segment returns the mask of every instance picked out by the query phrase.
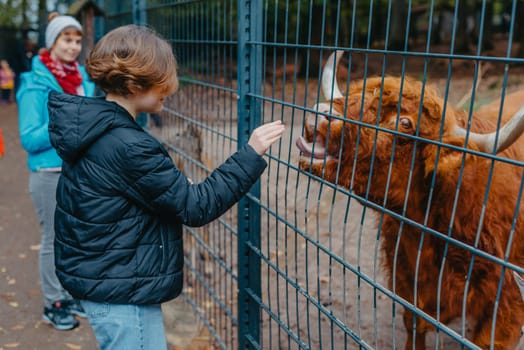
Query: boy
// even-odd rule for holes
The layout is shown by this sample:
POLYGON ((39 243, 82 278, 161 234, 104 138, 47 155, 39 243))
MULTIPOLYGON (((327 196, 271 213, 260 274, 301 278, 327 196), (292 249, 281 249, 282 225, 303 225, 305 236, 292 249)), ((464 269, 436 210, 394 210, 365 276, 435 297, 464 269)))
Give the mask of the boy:
POLYGON ((284 127, 280 121, 266 124, 255 130, 247 145, 234 154, 202 183, 193 185, 176 167, 160 143, 141 128, 133 119, 140 113, 157 113, 162 110, 164 99, 177 90, 176 63, 170 45, 148 28, 129 25, 110 31, 96 44, 87 61, 86 68, 90 77, 106 93, 105 100, 52 93, 49 100, 51 142, 64 162, 57 192, 55 256, 57 275, 66 289, 82 303, 101 349, 167 349, 160 304, 179 295, 183 282, 182 225, 199 226, 216 219, 241 198, 259 178, 267 164, 261 155, 283 135, 284 127))

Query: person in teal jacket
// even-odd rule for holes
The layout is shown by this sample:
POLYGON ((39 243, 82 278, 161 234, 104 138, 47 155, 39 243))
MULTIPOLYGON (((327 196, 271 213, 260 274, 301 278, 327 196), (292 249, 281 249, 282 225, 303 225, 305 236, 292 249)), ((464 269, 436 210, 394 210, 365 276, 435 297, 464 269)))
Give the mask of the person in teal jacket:
POLYGON ((60 283, 55 274, 54 249, 55 230, 54 225, 54 213, 56 205, 56 189, 61 170, 62 160, 51 145, 49 135, 48 95, 52 91, 84 96, 93 96, 95 87, 82 67, 77 61, 82 45, 82 27, 75 18, 51 13, 45 35, 46 48, 33 58, 31 71, 22 74, 20 87, 16 95, 19 114, 19 128, 21 143, 28 155, 27 161, 30 172, 29 179, 29 189, 37 215, 41 225, 41 242, 39 256, 39 272, 44 305, 43 319, 59 330, 67 330, 75 328, 80 323, 73 315, 86 316, 79 302, 73 299, 60 283))

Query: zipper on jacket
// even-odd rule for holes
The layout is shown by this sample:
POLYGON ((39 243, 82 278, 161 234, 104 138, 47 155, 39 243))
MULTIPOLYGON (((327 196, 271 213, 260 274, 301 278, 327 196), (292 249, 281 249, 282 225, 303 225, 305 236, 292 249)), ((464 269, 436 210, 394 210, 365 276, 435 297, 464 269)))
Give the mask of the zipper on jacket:
POLYGON ((159 249, 161 249, 161 254, 162 254, 160 270, 161 273, 165 273, 167 268, 167 259, 168 261, 167 251, 166 240, 164 236, 164 232, 161 232, 160 236, 161 240, 161 242, 159 246, 159 249))

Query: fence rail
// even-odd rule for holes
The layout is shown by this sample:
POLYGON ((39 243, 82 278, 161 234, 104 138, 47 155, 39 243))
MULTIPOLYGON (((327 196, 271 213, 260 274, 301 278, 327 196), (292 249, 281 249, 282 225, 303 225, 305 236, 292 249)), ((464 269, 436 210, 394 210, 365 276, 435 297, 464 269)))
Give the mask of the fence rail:
POLYGON ((517 348, 524 317, 524 302, 513 274, 524 275, 524 139, 520 137, 505 151, 484 150, 476 134, 499 130, 524 104, 524 25, 522 1, 341 1, 207 0, 163 1, 141 0, 126 2, 104 0, 104 31, 132 22, 151 26, 172 43, 179 65, 180 91, 170 98, 163 113, 148 118, 149 130, 165 143, 176 164, 195 182, 203 179, 240 146, 247 142, 250 132, 261 123, 279 119, 287 123, 287 135, 266 154, 268 169, 254 188, 231 210, 206 227, 185 229, 186 273, 183 296, 208 330, 213 347, 227 349, 400 349, 496 349, 517 348), (328 59, 335 51, 338 59, 328 59))

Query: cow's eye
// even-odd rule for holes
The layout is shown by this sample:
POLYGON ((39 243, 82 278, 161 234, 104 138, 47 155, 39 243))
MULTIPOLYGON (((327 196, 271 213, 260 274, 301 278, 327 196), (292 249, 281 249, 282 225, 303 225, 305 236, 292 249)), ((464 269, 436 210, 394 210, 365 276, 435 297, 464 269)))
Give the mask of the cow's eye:
POLYGON ((412 129, 412 124, 410 119, 406 118, 400 118, 400 125, 401 125, 403 129, 409 130, 412 129))

